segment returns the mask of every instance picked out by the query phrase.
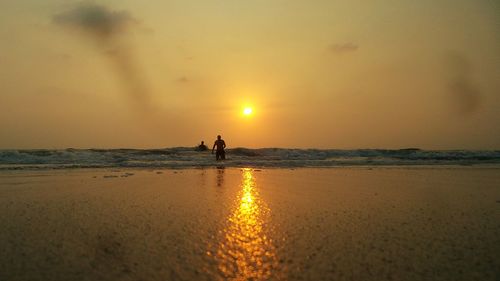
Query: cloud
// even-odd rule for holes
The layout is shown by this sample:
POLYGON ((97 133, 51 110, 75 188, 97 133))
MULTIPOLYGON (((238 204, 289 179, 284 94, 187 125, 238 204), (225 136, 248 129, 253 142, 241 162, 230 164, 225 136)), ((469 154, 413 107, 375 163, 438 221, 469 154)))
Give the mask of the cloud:
POLYGON ((127 31, 130 27, 138 24, 137 20, 133 18, 129 12, 124 10, 119 11, 115 11, 101 5, 90 3, 81 3, 73 8, 53 16, 53 22, 59 25, 76 28, 100 39, 108 39, 116 35, 127 31))
POLYGON ((353 52, 358 50, 359 48, 360 47, 356 44, 349 42, 348 43, 338 44, 334 44, 329 46, 328 48, 332 53, 339 54, 353 52))
POLYGON ((181 83, 187 83, 191 82, 191 80, 185 76, 181 76, 183 77, 178 77, 180 78, 176 79, 176 82, 181 83))
POLYGON ((127 37, 132 28, 138 26, 139 22, 127 10, 114 10, 105 6, 86 2, 77 5, 66 11, 53 15, 52 19, 53 23, 73 31, 80 31, 78 34, 90 43, 92 41, 97 43, 98 52, 105 55, 116 75, 121 80, 122 84, 126 91, 127 97, 133 99, 132 104, 142 107, 143 110, 149 110, 150 102, 150 95, 149 84, 145 78, 137 62, 136 52, 127 37))
POLYGON ((461 114, 466 115, 476 112, 480 108, 481 100, 481 94, 479 89, 473 79, 473 68, 470 62, 464 55, 457 53, 448 53, 446 56, 445 65, 448 73, 447 86, 448 92, 452 102, 452 106, 461 114))

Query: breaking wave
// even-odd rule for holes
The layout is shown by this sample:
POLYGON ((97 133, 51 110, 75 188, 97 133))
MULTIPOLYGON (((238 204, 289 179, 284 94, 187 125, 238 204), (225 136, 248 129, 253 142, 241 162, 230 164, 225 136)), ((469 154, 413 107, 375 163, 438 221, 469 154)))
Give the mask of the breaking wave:
POLYGON ((186 168, 216 166, 237 167, 328 167, 366 165, 455 165, 500 164, 500 151, 443 150, 400 149, 396 150, 382 149, 358 149, 352 150, 322 149, 300 149, 266 148, 257 149, 241 148, 227 149, 227 160, 223 162, 216 162, 210 151, 200 152, 192 148, 182 147, 155 149, 75 149, 53 150, 0 150, 0 170, 27 169, 93 168, 110 167, 178 168, 186 168))

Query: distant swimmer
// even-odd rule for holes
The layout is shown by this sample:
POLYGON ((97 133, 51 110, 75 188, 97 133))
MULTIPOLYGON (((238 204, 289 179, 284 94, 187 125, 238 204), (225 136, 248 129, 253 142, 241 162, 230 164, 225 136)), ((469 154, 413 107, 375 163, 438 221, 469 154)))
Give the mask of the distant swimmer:
POLYGON ((202 140, 200 145, 198 145, 197 150, 200 151, 204 151, 208 150, 208 147, 204 144, 204 140, 203 142, 202 140))
POLYGON ((224 149, 226 146, 226 145, 223 139, 222 141, 220 134, 219 136, 218 134, 217 139, 214 144, 212 150, 212 154, 214 153, 214 149, 217 148, 216 151, 216 160, 225 160, 225 153, 224 149))

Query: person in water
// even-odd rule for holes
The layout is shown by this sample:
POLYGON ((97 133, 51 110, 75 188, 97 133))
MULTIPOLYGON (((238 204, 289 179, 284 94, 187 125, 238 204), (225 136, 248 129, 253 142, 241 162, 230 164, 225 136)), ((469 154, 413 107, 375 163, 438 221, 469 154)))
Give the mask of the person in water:
POLYGON ((226 145, 223 139, 222 141, 220 134, 219 136, 218 134, 217 139, 214 144, 212 150, 212 154, 214 153, 214 149, 217 148, 216 151, 216 160, 225 160, 225 153, 224 149, 226 146, 226 145))
POLYGON ((208 148, 204 143, 204 141, 201 141, 201 143, 197 148, 198 151, 204 151, 208 150, 208 148))

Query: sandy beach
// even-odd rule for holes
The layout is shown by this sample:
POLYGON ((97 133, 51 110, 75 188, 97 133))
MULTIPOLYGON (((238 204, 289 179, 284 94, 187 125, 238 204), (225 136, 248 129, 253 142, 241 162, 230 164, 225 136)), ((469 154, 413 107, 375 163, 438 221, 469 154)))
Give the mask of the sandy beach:
POLYGON ((324 169, 313 168, 293 169, 171 169, 157 170, 135 169, 86 169, 23 171, 1 171, 0 179, 0 280, 498 280, 500 273, 500 169, 496 167, 345 167, 324 169))

